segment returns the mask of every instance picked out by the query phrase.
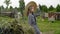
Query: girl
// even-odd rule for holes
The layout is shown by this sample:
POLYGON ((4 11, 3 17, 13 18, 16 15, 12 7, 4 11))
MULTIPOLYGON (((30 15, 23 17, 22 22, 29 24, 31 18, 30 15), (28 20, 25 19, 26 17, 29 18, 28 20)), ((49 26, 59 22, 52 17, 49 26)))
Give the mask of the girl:
POLYGON ((35 34, 40 34, 40 31, 37 26, 36 20, 36 16, 40 15, 39 14, 35 14, 33 13, 35 8, 33 7, 35 6, 31 6, 27 8, 29 9, 28 10, 27 14, 28 18, 28 22, 35 30, 35 34))

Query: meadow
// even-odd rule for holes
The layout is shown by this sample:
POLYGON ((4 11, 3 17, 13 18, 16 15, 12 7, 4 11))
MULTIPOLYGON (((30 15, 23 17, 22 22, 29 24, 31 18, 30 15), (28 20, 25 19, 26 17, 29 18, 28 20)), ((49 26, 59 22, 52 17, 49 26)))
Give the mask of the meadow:
MULTIPOLYGON (((37 17, 37 25, 40 30, 43 34, 60 34, 60 21, 57 20, 56 21, 54 21, 54 23, 51 22, 49 22, 47 18, 46 19, 44 19, 44 21, 42 21, 42 18, 40 16, 39 17, 37 17)), ((0 27, 4 27, 4 26, 7 26, 8 27, 10 25, 10 22, 11 22, 15 20, 13 18, 10 18, 10 17, 0 17, 0 27)), ((23 23, 24 21, 21 19, 19 21, 21 22, 19 24, 21 24, 23 26, 23 28, 25 28, 23 29, 25 32, 28 32, 27 30, 28 30, 29 27, 31 26, 26 25, 29 23, 27 21, 28 21, 27 18, 25 19, 25 23, 23 23), (25 29, 25 30, 24 29, 25 29)), ((29 30, 30 32, 32 32, 29 30)), ((28 33, 27 33, 28 34, 28 33)))

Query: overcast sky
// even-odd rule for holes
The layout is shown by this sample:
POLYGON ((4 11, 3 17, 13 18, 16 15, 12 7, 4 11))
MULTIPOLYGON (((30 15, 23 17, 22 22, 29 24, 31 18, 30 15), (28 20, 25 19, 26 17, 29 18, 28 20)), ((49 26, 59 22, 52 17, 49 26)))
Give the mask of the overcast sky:
MULTIPOLYGON (((38 4, 42 5, 46 5, 48 8, 51 4, 52 5, 55 7, 58 5, 56 4, 60 4, 60 0, 24 0, 26 6, 30 1, 33 1, 37 3, 38 6, 38 4)), ((9 2, 13 2, 8 6, 19 7, 19 0, 12 0, 9 2)), ((6 7, 6 4, 3 2, 6 0, 0 0, 0 6, 4 5, 2 6, 6 7)))

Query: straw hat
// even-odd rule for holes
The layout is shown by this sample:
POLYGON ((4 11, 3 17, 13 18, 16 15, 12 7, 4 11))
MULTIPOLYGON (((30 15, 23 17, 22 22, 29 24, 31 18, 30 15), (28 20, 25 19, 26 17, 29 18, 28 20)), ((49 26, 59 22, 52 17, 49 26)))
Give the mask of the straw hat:
POLYGON ((33 1, 32 1, 28 3, 25 9, 26 9, 27 12, 29 10, 27 9, 31 6, 35 7, 34 8, 35 11, 37 7, 37 4, 33 1))
POLYGON ((24 12, 25 17, 27 13, 29 7, 32 6, 34 7, 34 13, 37 7, 37 4, 33 1, 29 2, 26 6, 24 12))

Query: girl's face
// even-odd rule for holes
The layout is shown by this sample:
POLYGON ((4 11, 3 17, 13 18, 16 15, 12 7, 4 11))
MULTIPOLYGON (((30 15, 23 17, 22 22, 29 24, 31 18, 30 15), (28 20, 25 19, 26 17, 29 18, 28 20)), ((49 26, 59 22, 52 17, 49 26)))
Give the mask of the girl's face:
POLYGON ((34 12, 34 7, 31 7, 31 11, 34 12))

